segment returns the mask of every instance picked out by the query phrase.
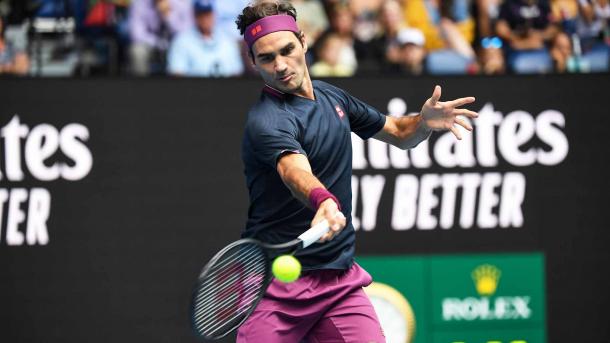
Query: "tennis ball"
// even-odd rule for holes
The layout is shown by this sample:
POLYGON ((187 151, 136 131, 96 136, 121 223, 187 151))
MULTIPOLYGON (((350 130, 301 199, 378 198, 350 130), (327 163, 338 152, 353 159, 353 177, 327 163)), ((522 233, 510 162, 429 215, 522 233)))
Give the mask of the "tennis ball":
POLYGON ((294 256, 290 255, 281 255, 275 259, 272 265, 272 272, 275 277, 280 281, 286 283, 293 282, 297 280, 301 272, 301 264, 294 256))

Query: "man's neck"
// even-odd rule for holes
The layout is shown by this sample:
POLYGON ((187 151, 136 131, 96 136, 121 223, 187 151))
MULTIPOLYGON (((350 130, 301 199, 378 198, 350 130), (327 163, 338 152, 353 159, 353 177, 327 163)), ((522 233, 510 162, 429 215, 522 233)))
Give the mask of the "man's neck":
POLYGON ((213 35, 213 32, 210 30, 205 31, 200 29, 201 28, 197 28, 197 30, 203 37, 207 39, 211 39, 213 35))
POLYGON ((311 100, 315 100, 315 98, 312 81, 309 75, 308 71, 306 71, 306 75, 305 76, 300 90, 294 93, 294 95, 295 95, 306 98, 311 100))

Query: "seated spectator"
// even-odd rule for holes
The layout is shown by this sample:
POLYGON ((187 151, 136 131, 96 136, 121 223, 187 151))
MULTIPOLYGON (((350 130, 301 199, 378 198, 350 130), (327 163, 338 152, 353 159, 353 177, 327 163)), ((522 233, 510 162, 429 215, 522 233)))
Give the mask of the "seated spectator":
POLYGON ((574 60, 572 54, 572 46, 571 41, 567 34, 563 33, 557 34, 553 40, 552 45, 550 50, 550 54, 553 61, 554 67, 554 71, 560 73, 564 73, 568 71, 574 71, 574 65, 573 67, 574 60))
POLYGON ((402 4, 397 0, 385 0, 381 6, 379 14, 379 23, 380 29, 374 38, 367 42, 359 42, 355 45, 359 66, 359 72, 394 72, 399 61, 400 57, 400 47, 397 43, 396 37, 399 31, 406 26, 402 14, 402 4))
POLYGON ((297 22, 300 29, 305 33, 306 43, 310 46, 314 46, 318 38, 324 31, 328 29, 329 23, 323 6, 319 0, 293 0, 292 3, 295 8, 298 15, 297 18, 297 22))
POLYGON ((354 69, 350 66, 341 64, 340 58, 341 51, 343 50, 345 42, 336 34, 330 34, 325 36, 323 40, 318 45, 317 53, 318 61, 310 67, 312 77, 346 77, 354 75, 354 69))
POLYGON ((7 74, 24 75, 28 73, 29 67, 29 59, 27 55, 24 51, 16 49, 14 46, 5 40, 5 20, 0 16, 0 74, 7 74))
POLYGON ((399 47, 399 53, 398 64, 401 72, 410 75, 420 75, 424 73, 425 65, 424 63, 426 58, 426 51, 424 47, 425 43, 425 38, 422 32, 418 29, 406 28, 400 30, 396 37, 396 40, 399 47))
POLYGON ((581 40, 583 41, 584 49, 587 50, 600 43, 604 43, 610 46, 610 1, 606 0, 579 0, 579 10, 581 14, 580 19, 577 24, 577 32, 581 40))
POLYGON ((475 45, 478 45, 481 39, 495 36, 495 24, 498 18, 502 0, 476 0, 474 8, 473 15, 476 19, 478 41, 475 41, 475 45))
POLYGON ((220 0, 215 2, 214 7, 215 23, 215 31, 227 37, 236 41, 241 42, 242 38, 236 26, 235 21, 238 15, 241 14, 243 8, 247 6, 250 0, 220 0))
POLYGON ((563 31, 569 35, 575 33, 578 19, 579 15, 579 9, 578 0, 551 0, 551 17, 552 21, 561 27, 563 31))
POLYGON ((515 73, 543 73, 552 71, 552 61, 544 43, 550 41, 558 31, 556 27, 550 23, 550 7, 547 0, 505 0, 501 7, 496 29, 497 35, 505 41, 508 54, 508 66, 515 73))
POLYGON ((193 26, 193 17, 191 5, 188 1, 178 0, 134 0, 131 5, 130 10, 129 26, 131 39, 131 44, 129 53, 131 62, 131 71, 136 75, 146 75, 152 72, 157 73, 165 72, 165 59, 172 37, 182 31, 193 26))
POLYGON ((194 0, 193 5, 195 16, 195 27, 188 29, 177 35, 171 45, 168 57, 168 70, 170 74, 185 76, 218 77, 227 77, 241 75, 244 69, 238 43, 223 33, 215 32, 215 15, 213 11, 213 0, 194 0))
POLYGON ((471 44, 474 39, 474 23, 468 10, 468 0, 405 0, 405 18, 408 26, 417 28, 423 32, 426 40, 426 49, 430 52, 437 50, 451 50, 466 58, 474 58, 475 54, 471 44))
MULTIPOLYGON (((346 5, 339 3, 332 5, 327 11, 327 13, 330 23, 330 28, 323 33, 318 40, 323 41, 326 35, 336 34, 344 43, 339 54, 339 63, 355 71, 357 68, 358 64, 354 47, 355 41, 352 30, 354 19, 350 10, 346 5)), ((313 50, 318 50, 315 46, 313 50)))
POLYGON ((500 38, 493 36, 495 37, 487 37, 483 38, 477 50, 478 54, 477 53, 479 68, 479 73, 487 75, 505 74, 505 61, 502 48, 503 44, 500 38))
POLYGON ((349 0, 348 3, 350 10, 354 19, 353 33, 356 40, 364 43, 368 42, 375 37, 379 29, 378 24, 379 24, 377 19, 381 10, 384 0, 349 0))

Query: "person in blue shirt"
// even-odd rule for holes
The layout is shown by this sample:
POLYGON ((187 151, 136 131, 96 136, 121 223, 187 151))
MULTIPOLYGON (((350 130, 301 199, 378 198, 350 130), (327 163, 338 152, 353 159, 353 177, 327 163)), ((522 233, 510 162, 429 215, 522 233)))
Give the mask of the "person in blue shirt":
POLYGON ((294 7, 286 0, 259 0, 244 9, 236 22, 247 44, 252 62, 264 81, 261 98, 248 112, 242 146, 242 156, 250 201, 247 224, 242 237, 254 237, 268 243, 281 243, 293 239, 310 227, 326 219, 332 229, 316 243, 296 254, 305 271, 296 282, 285 284, 273 279, 260 303, 238 332, 237 342, 386 342, 379 322, 370 301, 362 288, 372 282, 370 275, 353 261, 355 234, 351 221, 351 131, 365 139, 374 138, 405 149, 414 147, 436 130, 450 130, 461 140, 457 125, 472 131, 471 125, 457 116, 476 117, 477 113, 457 107, 474 102, 473 96, 445 102, 440 101, 441 88, 436 86, 430 99, 425 102, 419 115, 399 118, 387 116, 341 89, 324 82, 311 80, 304 57, 308 49, 303 32, 297 27, 294 7))
POLYGON ((168 55, 168 72, 173 75, 182 76, 217 77, 229 77, 241 75, 244 70, 239 43, 222 33, 215 30, 215 17, 212 0, 194 0, 193 5, 195 16, 195 26, 182 32, 172 41, 168 55))

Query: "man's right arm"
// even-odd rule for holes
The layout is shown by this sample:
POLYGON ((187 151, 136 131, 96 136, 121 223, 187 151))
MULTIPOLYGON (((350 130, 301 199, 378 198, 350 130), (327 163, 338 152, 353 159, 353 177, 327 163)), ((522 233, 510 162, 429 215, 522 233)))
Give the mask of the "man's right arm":
MULTIPOLYGON (((313 190, 318 189, 325 189, 325 186, 313 175, 311 167, 307 157, 301 154, 293 153, 288 153, 280 157, 277 164, 277 171, 284 183, 290 190, 293 196, 309 207, 311 207, 310 196, 313 190)), ((332 198, 328 198, 320 203, 318 209, 314 208, 316 214, 310 225, 313 226, 325 219, 329 222, 331 229, 328 233, 321 238, 320 242, 328 241, 340 232, 346 226, 346 220, 339 210, 339 205, 332 198)))

